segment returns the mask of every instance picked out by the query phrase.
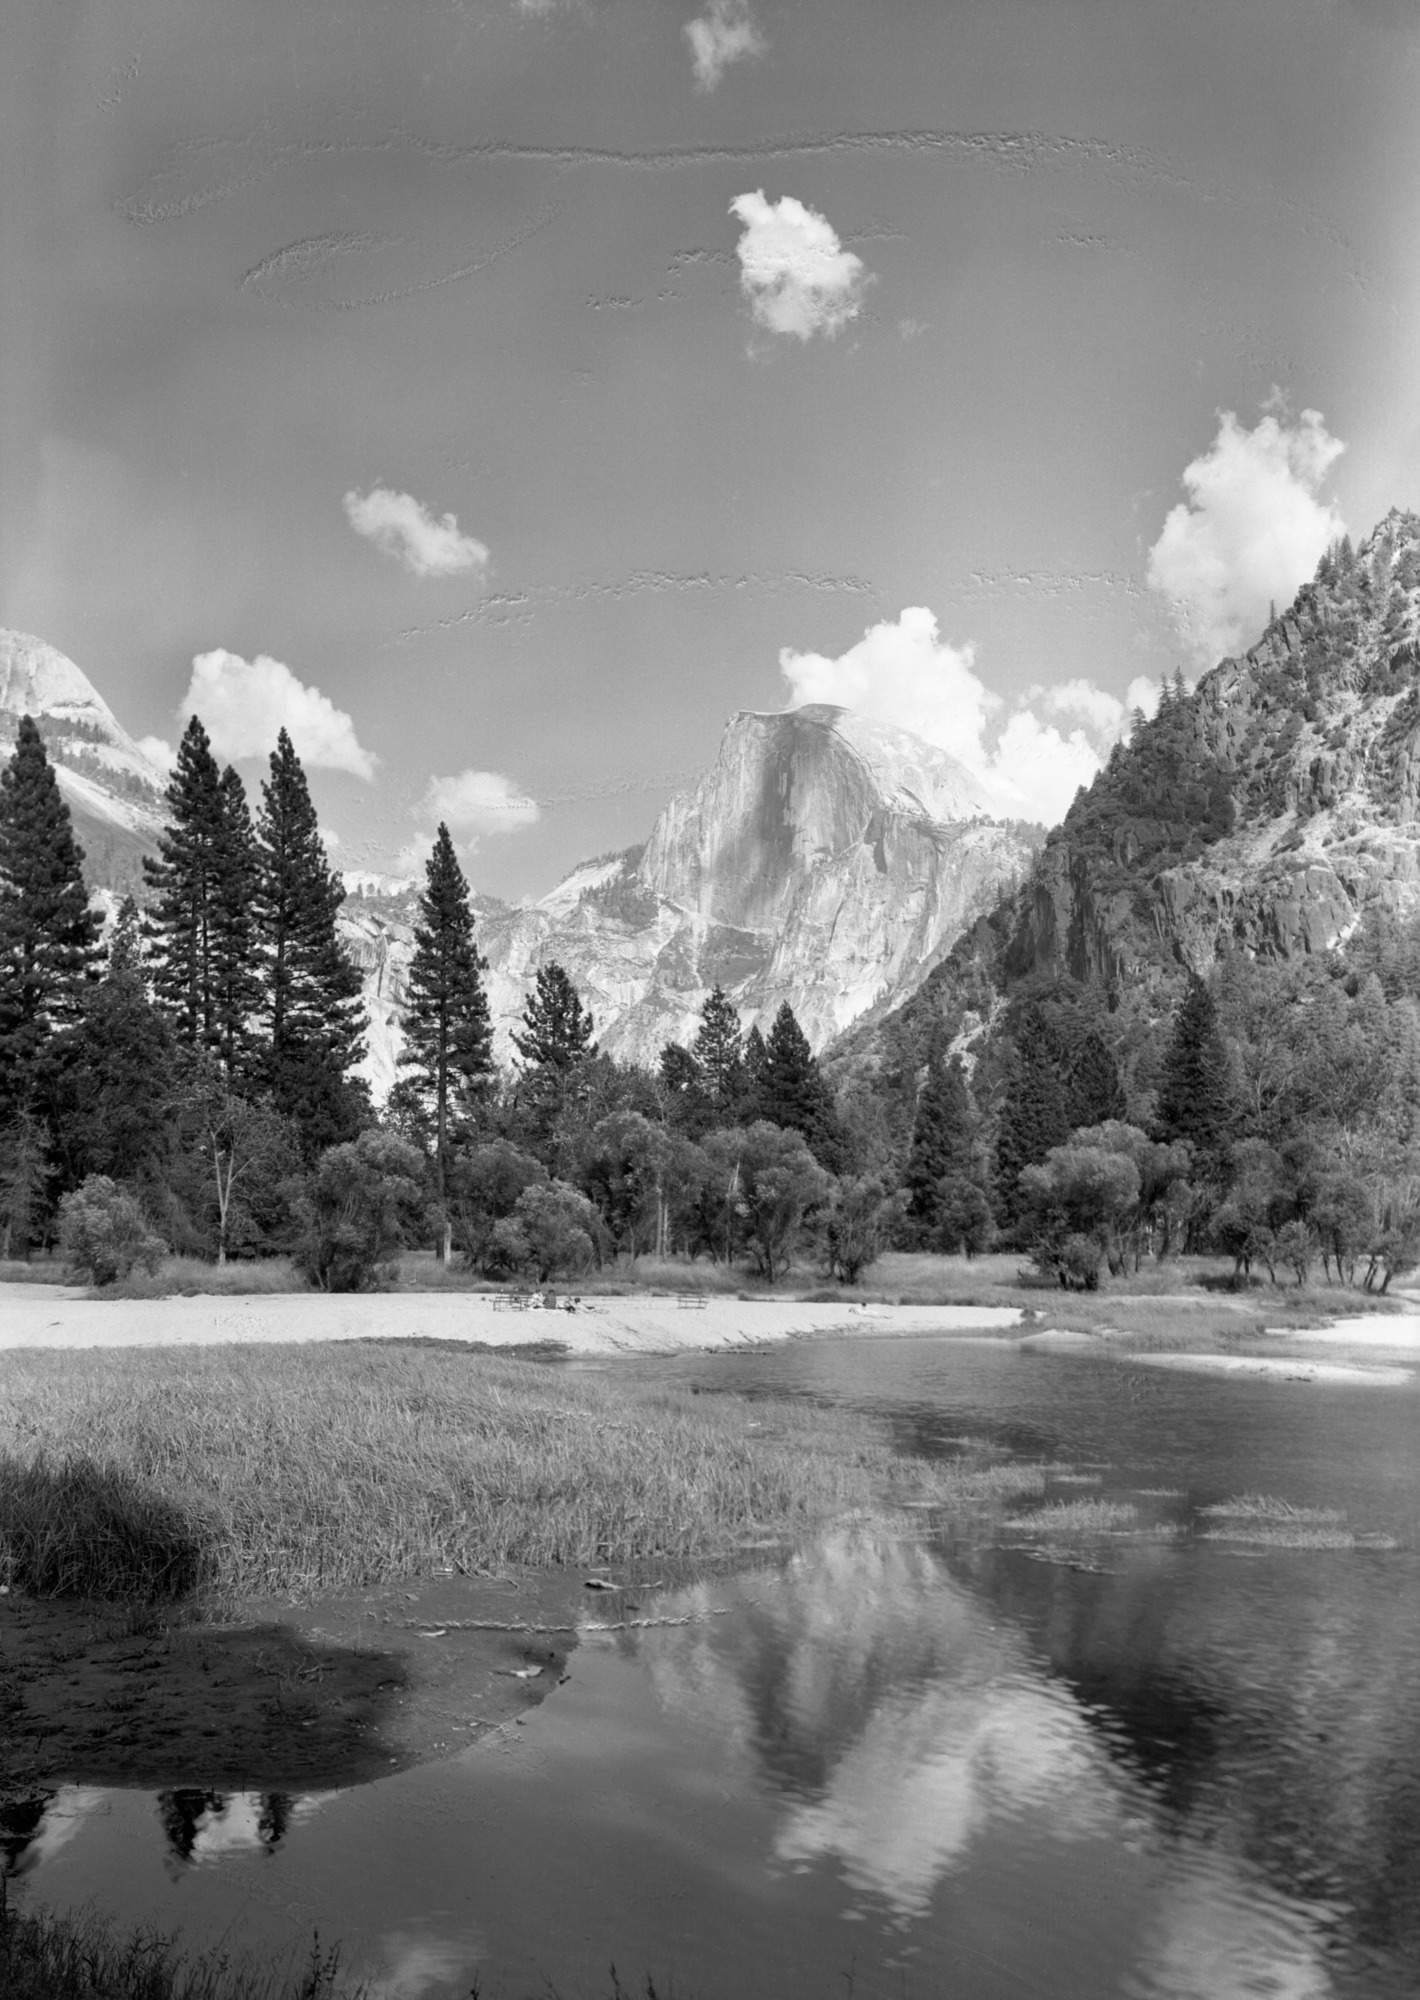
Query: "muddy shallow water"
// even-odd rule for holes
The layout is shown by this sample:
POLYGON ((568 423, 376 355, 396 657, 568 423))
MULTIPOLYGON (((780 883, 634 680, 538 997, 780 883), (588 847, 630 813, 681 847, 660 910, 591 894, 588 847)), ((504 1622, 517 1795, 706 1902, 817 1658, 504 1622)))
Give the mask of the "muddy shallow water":
POLYGON ((840 1527, 792 1559, 730 1578, 641 1591, 624 1626, 588 1593, 580 1636, 542 1705, 506 1717, 474 1747, 346 1789, 223 1790, 199 1767, 161 1793, 69 1784, 9 1809, 5 1839, 19 1897, 97 1906, 205 1941, 303 1947, 316 1927, 390 2000, 459 1994, 604 1993, 609 1963, 634 1987, 649 1973, 685 2000, 784 2000, 817 1995, 987 1997, 1382 2000, 1420 1990, 1420 1468, 1420 1390, 1170 1374, 1093 1356, 949 1340, 815 1342, 764 1352, 612 1364, 703 1386, 806 1395, 878 1409, 913 1449, 1049 1465, 1046 1493, 964 1522, 923 1515, 840 1527))

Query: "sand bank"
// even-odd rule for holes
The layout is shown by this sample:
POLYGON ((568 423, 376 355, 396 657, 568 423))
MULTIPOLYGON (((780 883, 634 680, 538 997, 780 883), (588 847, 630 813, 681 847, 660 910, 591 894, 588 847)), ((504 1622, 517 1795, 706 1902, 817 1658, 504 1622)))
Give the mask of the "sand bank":
POLYGON ((1126 1356, 1132 1364, 1182 1372, 1306 1383, 1321 1383, 1376 1387, 1402 1387, 1414 1381, 1414 1370, 1401 1367, 1317 1361, 1302 1357, 1265 1356, 1212 1353, 1133 1353, 1126 1356))
POLYGON ((1021 1323, 1019 1309, 1002 1307, 846 1305, 708 1298, 703 1305, 682 1305, 672 1297, 596 1297, 574 1312, 511 1309, 487 1294, 409 1293, 343 1296, 309 1293, 238 1297, 178 1297, 156 1300, 101 1300, 75 1289, 17 1283, 0 1287, 0 1350, 28 1347, 75 1348, 428 1338, 504 1347, 554 1340, 576 1354, 654 1354, 743 1346, 809 1336, 849 1333, 882 1335, 1005 1332, 1021 1323))

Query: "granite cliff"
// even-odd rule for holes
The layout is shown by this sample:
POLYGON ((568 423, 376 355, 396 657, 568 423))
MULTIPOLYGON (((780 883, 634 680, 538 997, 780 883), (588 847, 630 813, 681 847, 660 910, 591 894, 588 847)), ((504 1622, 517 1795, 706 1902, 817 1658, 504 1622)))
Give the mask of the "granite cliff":
MULTIPOLYGON (((520 908, 477 894, 474 901, 499 1054, 504 1061, 537 967, 553 959, 564 965, 595 1014, 601 1045, 620 1059, 654 1064, 666 1039, 690 1040, 708 991, 721 984, 749 1022, 767 1023, 787 999, 817 1048, 865 1014, 882 1011, 909 994, 967 927, 988 913, 1029 864, 1043 832, 992 818, 990 802, 964 767, 943 751, 832 706, 810 706, 792 712, 733 716, 709 772, 665 807, 644 846, 583 862, 543 899, 520 908)), ((140 856, 153 851, 162 822, 165 775, 127 734, 80 668, 40 640, 5 632, 0 635, 0 742, 12 740, 20 713, 36 715, 76 823, 90 886, 111 906, 122 893, 142 893, 140 856)), ((347 947, 363 971, 370 1024, 366 1073, 379 1096, 393 1081, 415 909, 415 884, 352 872, 340 921, 347 947)))
POLYGON ((1222 660, 1188 693, 1177 683, 1149 721, 1142 720, 1048 838, 1024 879, 960 942, 886 1025, 876 1020, 849 1031, 838 1054, 844 1061, 874 1060, 884 1033, 923 1032, 937 1019, 968 1039, 1015 992, 1063 981, 1106 991, 1112 1005, 1166 1005, 1187 970, 1202 971, 1227 949, 1283 958, 1324 951, 1344 941, 1372 907, 1408 914, 1420 906, 1420 516, 1393 511, 1356 550, 1342 542, 1245 655, 1222 660))
MULTIPOLYGON (((645 846, 584 862, 546 897, 524 908, 479 901, 478 932, 501 1055, 539 964, 555 959, 566 967, 596 1017, 601 1045, 622 1060, 654 1064, 666 1040, 691 1040, 708 991, 721 984, 747 1022, 767 1025, 783 1001, 789 1001, 814 1046, 822 1047, 853 1020, 902 998, 1027 867, 1042 831, 991 819, 986 799, 964 768, 942 751, 827 705, 732 717, 708 774, 665 806, 645 846)), ((397 1018, 411 943, 413 895, 356 883, 343 913, 350 947, 366 971, 372 1050, 392 1074, 397 1018)))

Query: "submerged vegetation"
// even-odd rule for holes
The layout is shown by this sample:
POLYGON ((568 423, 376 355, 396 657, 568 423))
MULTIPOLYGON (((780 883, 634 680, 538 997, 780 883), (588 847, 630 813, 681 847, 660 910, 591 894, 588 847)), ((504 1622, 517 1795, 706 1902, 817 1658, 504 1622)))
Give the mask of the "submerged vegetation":
POLYGON ((884 1427, 852 1414, 651 1387, 636 1381, 442 1349, 313 1345, 287 1348, 21 1354, 6 1362, 7 1391, 0 1419, 0 1560, 8 1583, 30 1592, 118 1599, 180 1596, 197 1587, 245 1596, 302 1593, 448 1571, 726 1557, 749 1540, 790 1539, 827 1517, 896 1500, 950 1498, 964 1490, 961 1470, 897 1455, 884 1427))

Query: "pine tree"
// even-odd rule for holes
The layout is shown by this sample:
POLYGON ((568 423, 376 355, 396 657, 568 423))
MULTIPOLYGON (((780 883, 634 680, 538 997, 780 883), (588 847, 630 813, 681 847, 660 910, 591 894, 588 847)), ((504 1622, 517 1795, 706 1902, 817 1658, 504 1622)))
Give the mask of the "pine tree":
POLYGON ((833 1170, 839 1159, 840 1139, 834 1103, 816 1060, 787 1000, 780 1007, 767 1038, 755 1106, 756 1117, 801 1133, 821 1164, 833 1170))
POLYGON ((1008 1229, 1020 1219, 1023 1207, 1019 1179, 1024 1167, 1042 1162, 1050 1148, 1064 1144, 1071 1130, 1070 1111, 1064 1079, 1064 1052, 1058 1036, 1038 1004, 1026 1005, 1013 1026, 1011 1036, 1013 1045, 999 1121, 996 1148, 996 1196, 998 1219, 1008 1229))
POLYGON ((1090 1127, 1112 1120, 1124 1121, 1127 1116, 1127 1103, 1115 1058, 1098 1030, 1090 1029, 1082 1037, 1073 1054, 1067 1076, 1067 1111, 1071 1129, 1090 1127))
POLYGON ((552 961, 538 970, 533 993, 528 996, 523 1015, 524 1032, 511 1037, 524 1063, 534 1070, 566 1072, 596 1051, 592 1038, 594 1031, 593 1017, 583 1006, 575 987, 561 965, 552 961))
POLYGON ((529 1139, 535 1148, 548 1154, 558 1127, 575 1098, 586 1067, 597 1052, 592 1015, 586 1009, 562 965, 552 962, 537 970, 533 992, 528 995, 523 1014, 523 1032, 511 1035, 526 1072, 519 1096, 529 1118, 529 1139))
POLYGON ((122 903, 109 947, 107 972, 86 993, 83 1014, 73 1033, 56 1044, 42 1084, 62 1189, 74 1188, 91 1172, 121 1181, 161 1181, 179 1141, 175 1115, 176 1078, 173 1025, 151 1002, 141 957, 141 914, 131 896, 122 903))
POLYGON ((345 894, 339 876, 329 867, 303 768, 284 728, 270 759, 270 781, 262 783, 263 802, 256 829, 259 880, 256 908, 264 982, 261 1014, 264 1037, 262 1074, 276 1101, 301 1127, 303 1147, 310 1156, 354 1136, 358 1115, 358 1096, 347 1087, 347 1074, 363 1053, 364 1014, 360 973, 347 957, 336 932, 336 916, 345 894))
POLYGON ((971 1180, 973 1172, 972 1135, 974 1117, 964 1072, 958 1056, 945 1063, 936 1051, 929 1059, 927 1076, 919 1097, 903 1184, 909 1193, 908 1216, 920 1241, 934 1244, 941 1224, 941 1183, 949 1177, 971 1180))
POLYGON ((732 1120, 744 1091, 744 1061, 740 1019, 737 1011, 717 983, 701 1010, 701 1024, 690 1050, 699 1067, 711 1107, 723 1123, 732 1120))
POLYGON ((240 775, 229 765, 220 779, 220 838, 212 918, 213 967, 215 990, 216 1052, 228 1075, 234 1077, 252 1069, 256 1045, 256 1021, 264 991, 258 959, 256 909, 260 871, 253 824, 240 775))
POLYGON ((1164 1058, 1154 1120, 1154 1137, 1165 1144, 1182 1139, 1190 1141, 1205 1172, 1219 1170, 1233 1115, 1229 1060, 1212 995, 1203 980, 1193 976, 1177 1010, 1164 1058))
POLYGON ((426 868, 426 886, 420 898, 402 1022, 405 1044, 399 1065, 410 1070, 417 1093, 433 1123, 437 1193, 443 1205, 454 1122, 472 1116, 481 1087, 493 1071, 491 1023, 482 977, 487 965, 477 951, 468 888, 446 825, 440 824, 426 868))
POLYGON ((252 1018, 260 998, 256 953, 254 907, 257 876, 255 842, 241 781, 233 769, 220 773, 200 719, 193 716, 183 736, 166 800, 170 820, 159 840, 159 859, 143 858, 144 875, 153 894, 149 915, 155 993, 173 1015, 180 1041, 216 1052, 229 1072, 248 1061, 252 1037, 252 1018))
POLYGON ((82 872, 82 853, 36 723, 28 714, 20 719, 15 750, 0 777, 0 1111, 22 1107, 32 1085, 37 1057, 51 1035, 78 1019, 87 985, 96 975, 98 923, 90 909, 82 872))

